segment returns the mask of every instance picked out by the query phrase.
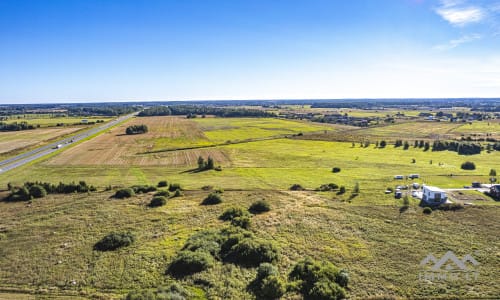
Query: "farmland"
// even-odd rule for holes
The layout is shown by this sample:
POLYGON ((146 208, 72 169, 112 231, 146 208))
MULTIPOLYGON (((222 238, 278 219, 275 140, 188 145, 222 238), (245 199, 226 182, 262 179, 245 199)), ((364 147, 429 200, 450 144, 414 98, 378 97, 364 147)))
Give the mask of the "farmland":
MULTIPOLYGON (((434 298, 444 293, 461 298, 492 297, 499 294, 498 285, 488 284, 498 278, 499 250, 496 236, 500 229, 496 221, 500 213, 498 203, 480 193, 469 191, 449 193, 459 203, 472 202, 476 205, 457 211, 435 211, 429 215, 423 214, 416 199, 410 199, 409 209, 401 210, 402 201, 384 193, 387 187, 414 182, 393 180, 393 175, 419 173, 421 177, 414 181, 447 188, 458 188, 476 181, 487 182, 490 169, 500 170, 500 153, 496 151, 466 157, 450 151, 434 152, 411 146, 408 150, 388 144, 383 150, 372 144, 362 148, 358 142, 332 141, 329 136, 348 134, 373 140, 399 138, 409 140, 461 134, 468 124, 416 122, 361 129, 344 126, 267 118, 187 118, 166 116, 134 118, 102 134, 34 164, 0 176, 0 185, 19 185, 28 180, 63 182, 84 180, 98 188, 97 192, 63 195, 52 195, 30 202, 0 202, 0 289, 5 291, 88 298, 120 299, 130 290, 151 288, 177 281, 199 298, 253 299, 246 287, 255 276, 256 269, 218 262, 208 270, 178 280, 164 272, 191 234, 208 229, 221 229, 229 226, 217 218, 226 209, 232 207, 248 208, 253 201, 265 199, 271 204, 271 212, 251 217, 251 231, 259 238, 274 241, 279 247, 281 255, 276 265, 282 275, 288 274, 296 262, 306 256, 329 261, 350 272, 349 295, 354 299, 381 296, 434 298), (470 283, 462 281, 429 283, 419 280, 419 263, 428 253, 443 254, 452 249, 460 258, 469 252, 481 262, 480 279, 470 290, 470 283), (153 194, 141 194, 125 200, 112 199, 113 189, 140 184, 156 185, 161 180, 182 184, 183 196, 168 199, 166 206, 153 209, 147 206, 153 194), (117 231, 134 233, 136 241, 133 245, 113 252, 96 252, 91 248, 104 234, 117 231), (200 202, 209 192, 201 189, 207 186, 224 190, 222 204, 200 207, 200 202), (212 157, 222 170, 196 171, 198 156, 212 157), (329 182, 346 187, 346 194, 314 190, 329 182), (126 126, 147 124, 147 134, 124 135, 126 126), (460 165, 467 160, 473 161, 477 168, 471 171, 461 170, 460 165), (305 191, 289 191, 291 184, 301 184, 305 191), (340 168, 340 172, 332 174, 332 167, 340 168), (353 196, 356 183, 360 190, 353 196)), ((299 299, 291 291, 284 299, 299 299)), ((478 130, 490 125, 479 123, 478 130)))
POLYGON ((0 132, 0 158, 4 158, 11 154, 15 153, 30 147, 43 145, 49 141, 56 139, 75 132, 81 129, 81 127, 72 127, 68 128, 47 128, 23 131, 5 132, 0 132))

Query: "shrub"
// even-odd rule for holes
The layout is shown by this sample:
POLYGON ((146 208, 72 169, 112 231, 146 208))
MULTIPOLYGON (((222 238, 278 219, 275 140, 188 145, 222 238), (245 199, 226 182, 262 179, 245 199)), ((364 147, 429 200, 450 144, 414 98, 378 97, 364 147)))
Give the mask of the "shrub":
POLYGON ((205 252, 215 257, 218 257, 223 239, 219 232, 214 230, 208 230, 206 231, 202 231, 195 234, 190 237, 186 242, 182 249, 184 251, 192 251, 205 252))
POLYGON ((94 250, 103 251, 110 251, 115 250, 119 248, 128 246, 135 241, 135 237, 130 233, 110 233, 94 245, 94 250))
POLYGON ((249 207, 249 211, 254 214, 258 214, 270 211, 271 209, 270 205, 267 201, 263 200, 259 200, 255 202, 249 207))
POLYGON ((170 193, 169 192, 165 190, 161 190, 154 194, 154 196, 158 196, 169 197, 170 195, 170 193))
POLYGON ((346 188, 344 186, 340 186, 339 191, 336 193, 339 195, 344 194, 346 192, 346 188))
POLYGON ((333 167, 332 170, 333 173, 337 173, 341 171, 342 170, 338 167, 333 167))
POLYGON ((462 163, 461 168, 465 170, 475 170, 476 167, 474 163, 469 161, 465 161, 467 162, 462 163))
POLYGON ((172 275, 181 277, 203 271, 213 266, 214 260, 212 256, 206 252, 200 251, 180 251, 174 259, 169 266, 167 271, 172 275))
POLYGON ((446 211, 454 211, 463 209, 466 207, 462 204, 458 203, 444 203, 446 204, 441 204, 438 208, 438 209, 446 211))
POLYGON ((316 190, 321 191, 330 191, 338 189, 339 187, 338 185, 333 183, 328 183, 330 184, 323 184, 316 190))
POLYGON ((186 289, 179 284, 175 282, 167 286, 163 286, 159 287, 155 290, 150 289, 146 290, 132 291, 127 294, 125 300, 184 300, 188 298, 190 294, 186 289))
POLYGON ((169 187, 169 191, 171 192, 175 192, 177 190, 182 190, 181 185, 176 183, 171 183, 169 187))
POLYGON ((142 124, 140 125, 133 125, 126 128, 126 134, 129 135, 136 134, 147 133, 148 132, 148 128, 147 125, 142 124))
POLYGON ((155 196, 151 201, 149 204, 150 207, 159 207, 165 205, 167 201, 165 197, 161 196, 155 196))
POLYGON ((222 202, 222 197, 217 193, 210 193, 202 202, 201 204, 204 205, 213 205, 218 204, 222 202))
POLYGON ((423 212, 425 214, 431 214, 432 212, 432 208, 428 207, 424 207, 423 212))
POLYGON ((305 189, 299 184, 293 184, 289 189, 293 191, 301 191, 305 189))
POLYGON ((275 245, 269 242, 253 238, 244 238, 236 244, 231 247, 227 254, 226 259, 227 260, 243 266, 254 267, 258 266, 262 263, 267 262, 271 263, 276 261, 278 258, 278 251, 275 245))
POLYGON ((42 198, 46 196, 47 194, 46 190, 43 187, 39 185, 34 185, 29 188, 29 194, 34 198, 42 198))
POLYGON ((123 189, 117 190, 115 193, 114 198, 122 199, 124 198, 128 198, 134 196, 135 194, 134 190, 130 188, 125 188, 123 189))
POLYGON ((247 215, 248 213, 241 208, 228 208, 230 209, 226 209, 219 217, 219 219, 225 221, 229 221, 237 217, 241 217, 247 215))
POLYGON ((138 194, 152 192, 157 190, 158 189, 154 186, 142 185, 135 185, 131 187, 137 195, 138 194))
POLYGON ((313 287, 308 292, 304 297, 304 299, 309 300, 307 299, 314 300, 326 300, 345 299, 346 293, 344 289, 334 282, 325 279, 321 279, 320 281, 315 282, 313 287))
POLYGON ((236 217, 231 220, 231 225, 243 228, 244 229, 249 229, 251 225, 251 219, 247 216, 243 216, 239 217, 236 217))
POLYGON ((292 271, 289 275, 289 278, 298 282, 299 288, 305 299, 344 299, 346 296, 345 290, 341 287, 347 287, 348 281, 348 275, 346 271, 340 271, 332 264, 328 262, 321 262, 315 261, 309 258, 306 258, 295 265, 292 271))
POLYGON ((180 189, 176 189, 174 193, 173 197, 179 197, 183 195, 183 194, 180 189))
POLYGON ((9 201, 27 201, 31 199, 31 196, 29 191, 28 188, 24 187, 20 187, 22 188, 13 188, 10 195, 8 196, 6 200, 9 201))
POLYGON ((160 181, 159 181, 157 185, 159 187, 166 187, 168 186, 168 182, 164 180, 160 181))
POLYGON ((286 291, 285 284, 279 276, 278 268, 269 263, 262 263, 258 268, 256 277, 249 285, 249 290, 255 294, 258 299, 278 299, 282 297, 286 291))

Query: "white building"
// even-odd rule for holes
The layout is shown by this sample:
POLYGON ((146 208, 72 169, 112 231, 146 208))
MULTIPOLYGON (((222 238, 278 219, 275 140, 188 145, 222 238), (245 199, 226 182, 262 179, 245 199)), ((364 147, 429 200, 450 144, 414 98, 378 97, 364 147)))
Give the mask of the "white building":
POLYGON ((446 202, 447 198, 447 195, 445 191, 437 187, 429 186, 423 186, 422 196, 422 200, 431 205, 438 205, 446 202))

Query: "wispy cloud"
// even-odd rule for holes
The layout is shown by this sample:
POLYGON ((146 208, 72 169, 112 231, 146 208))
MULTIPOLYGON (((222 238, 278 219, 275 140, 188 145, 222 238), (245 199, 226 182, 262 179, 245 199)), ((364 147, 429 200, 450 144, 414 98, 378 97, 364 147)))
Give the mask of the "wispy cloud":
POLYGON ((449 3, 437 9, 436 8, 436 12, 444 19, 454 26, 462 27, 472 23, 476 23, 481 21, 485 18, 486 14, 482 8, 474 6, 462 7, 458 7, 454 4, 449 3))
POLYGON ((471 34, 469 35, 465 35, 457 39, 450 40, 448 43, 437 45, 433 47, 435 50, 444 51, 453 49, 457 47, 462 44, 472 42, 476 40, 481 39, 481 35, 479 34, 471 34))

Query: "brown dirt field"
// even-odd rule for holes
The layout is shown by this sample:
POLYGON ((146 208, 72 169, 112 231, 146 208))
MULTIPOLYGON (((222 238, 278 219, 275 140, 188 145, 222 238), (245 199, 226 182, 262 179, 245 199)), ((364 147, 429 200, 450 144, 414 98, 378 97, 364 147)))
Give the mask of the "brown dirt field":
POLYGON ((147 117, 135 118, 95 138, 67 150, 47 161, 47 165, 121 165, 154 166, 158 165, 175 167, 196 166, 199 155, 206 157, 210 155, 220 165, 229 162, 229 156, 222 150, 213 148, 188 150, 146 154, 141 153, 153 150, 158 139, 167 139, 187 141, 206 140, 204 134, 195 122, 184 118, 163 116, 165 117, 147 117), (126 126, 144 124, 148 126, 148 133, 135 135, 124 135, 126 126))
POLYGON ((9 152, 14 150, 31 146, 68 134, 75 132, 81 129, 81 127, 72 127, 70 128, 56 128, 38 129, 21 131, 7 132, 0 132, 0 153, 4 153, 9 152))

